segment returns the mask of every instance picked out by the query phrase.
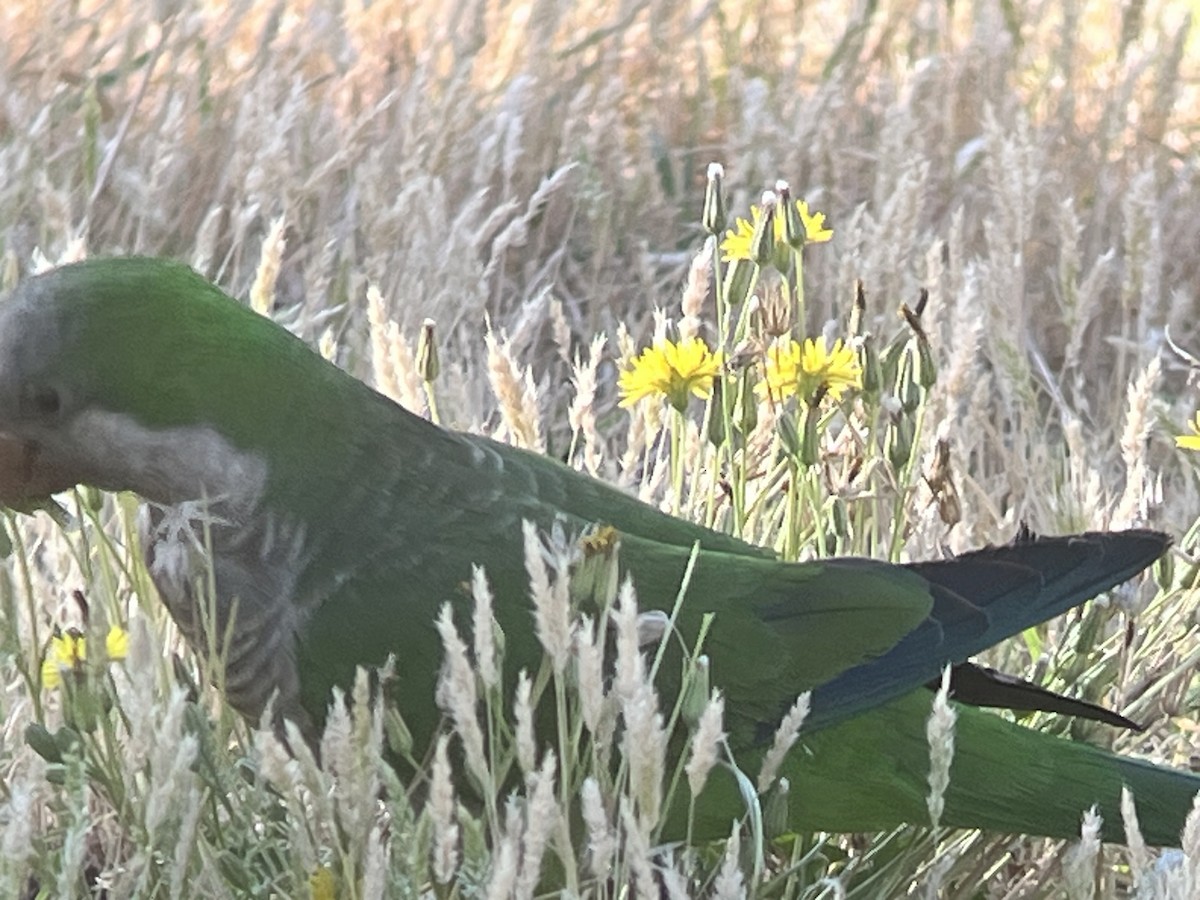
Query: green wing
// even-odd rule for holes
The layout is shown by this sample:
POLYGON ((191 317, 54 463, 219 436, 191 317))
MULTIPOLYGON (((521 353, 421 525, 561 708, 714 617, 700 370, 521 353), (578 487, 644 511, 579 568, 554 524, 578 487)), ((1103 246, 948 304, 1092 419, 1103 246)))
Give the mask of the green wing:
MULTIPOLYGON (((705 646, 712 659, 716 677, 736 681, 740 715, 756 720, 775 716, 785 698, 829 680, 847 668, 885 652, 927 616, 932 601, 923 579, 884 564, 786 563, 712 550, 699 550, 678 624, 681 640, 691 647, 706 613, 716 613, 716 623, 705 646)), ((484 565, 496 596, 495 615, 504 635, 507 674, 511 679, 520 668, 536 670, 541 653, 533 632, 519 521, 499 532, 485 516, 458 522, 451 537, 420 542, 398 542, 390 552, 372 551, 376 562, 343 582, 328 596, 300 635, 299 663, 307 708, 317 722, 322 717, 331 685, 349 683, 355 664, 378 664, 394 652, 403 712, 420 745, 438 722, 432 699, 442 651, 433 622, 442 603, 453 603, 459 623, 468 623, 471 609, 467 588, 473 563, 484 565)), ((623 568, 633 576, 641 609, 671 610, 692 556, 691 549, 623 535, 620 556, 623 568)), ((678 672, 675 651, 667 671, 678 672)), ((439 530, 426 521, 432 535, 439 530)))

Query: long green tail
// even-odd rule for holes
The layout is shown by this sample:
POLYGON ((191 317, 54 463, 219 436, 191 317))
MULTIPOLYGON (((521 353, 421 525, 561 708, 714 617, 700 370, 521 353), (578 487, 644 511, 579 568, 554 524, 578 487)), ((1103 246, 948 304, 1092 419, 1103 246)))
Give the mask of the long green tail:
MULTIPOLYGON (((1088 744, 1033 731, 988 712, 956 704, 955 750, 941 824, 949 826, 1064 838, 1079 837, 1082 814, 1095 805, 1103 818, 1104 840, 1125 841, 1120 804, 1123 785, 1133 792, 1142 834, 1150 845, 1176 845, 1200 787, 1200 776, 1105 752, 1088 744)), ((925 731, 933 694, 921 691, 801 739, 782 768, 791 785, 788 802, 789 824, 795 831, 879 831, 907 823, 928 822, 929 749, 925 731)), ((733 811, 739 807, 731 777, 703 799, 698 822, 700 833, 728 834, 733 811)), ((758 763, 741 761, 752 778, 758 763)))
MULTIPOLYGON (((1110 753, 1084 743, 1036 732, 984 711, 958 706, 954 754, 942 823, 946 825, 1067 838, 1079 836, 1082 813, 1095 805, 1104 819, 1103 833, 1106 840, 1124 841, 1120 802, 1123 785, 1133 792, 1141 828, 1147 842, 1158 845, 1178 844, 1185 819, 1200 788, 1200 777, 1110 753)), ((793 754, 786 769, 792 785, 793 826, 810 830, 874 830, 927 818, 929 752, 925 729, 931 695, 915 693, 866 715, 818 733, 803 742, 807 749, 793 754)))

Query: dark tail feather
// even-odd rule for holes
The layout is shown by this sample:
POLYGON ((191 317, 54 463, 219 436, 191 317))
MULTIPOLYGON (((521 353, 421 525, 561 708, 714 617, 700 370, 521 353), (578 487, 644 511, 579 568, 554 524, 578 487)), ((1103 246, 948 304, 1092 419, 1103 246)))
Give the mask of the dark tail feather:
POLYGON ((1162 556, 1172 543, 1168 534, 1146 530, 1089 533, 1059 537, 1037 537, 1023 527, 1013 542, 938 561, 914 563, 906 566, 927 578, 938 589, 978 602, 991 593, 991 581, 1005 567, 1025 571, 1039 583, 1033 591, 1017 577, 1010 596, 1007 585, 984 602, 991 624, 985 637, 988 647, 1017 632, 1057 615, 1138 574, 1162 556))
POLYGON ((813 710, 806 722, 806 730, 818 729, 899 696, 905 685, 935 680, 945 665, 959 663, 1010 636, 1061 613, 1134 576, 1158 559, 1171 544, 1169 536, 1148 529, 1042 538, 1023 530, 1013 543, 983 549, 943 560, 908 564, 904 567, 926 578, 935 603, 929 618, 882 656, 852 668, 813 691, 813 710))
MULTIPOLYGON (((962 663, 951 667, 951 690, 954 700, 974 706, 1006 709, 1018 712, 1050 712, 1098 722, 1139 732, 1144 730, 1143 726, 1105 707, 1059 694, 1014 676, 971 663, 962 663)), ((941 680, 933 680, 926 685, 931 689, 937 690, 941 680)))

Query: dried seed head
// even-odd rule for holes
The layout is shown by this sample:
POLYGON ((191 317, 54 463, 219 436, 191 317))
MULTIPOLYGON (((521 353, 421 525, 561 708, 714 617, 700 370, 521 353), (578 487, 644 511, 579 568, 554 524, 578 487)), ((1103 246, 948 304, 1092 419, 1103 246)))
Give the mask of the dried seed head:
POLYGON ((445 603, 442 608, 436 625, 443 644, 445 656, 437 690, 437 702, 451 717, 455 731, 463 745, 468 770, 485 786, 490 780, 484 749, 483 737, 477 715, 477 697, 475 674, 469 662, 465 645, 454 626, 450 603, 445 603))
POLYGON ((260 260, 255 279, 250 292, 250 306, 261 315, 269 316, 274 304, 276 285, 282 263, 282 257, 286 244, 284 233, 286 225, 285 218, 281 216, 273 221, 261 247, 260 260))
POLYGON ((931 713, 927 722, 926 730, 930 753, 930 771, 928 779, 930 791, 926 801, 934 829, 939 828, 941 816, 944 810, 945 793, 949 785, 951 765, 954 753, 954 731, 957 714, 949 702, 950 680, 950 666, 943 670, 940 688, 935 695, 931 713))
POLYGON ((800 730, 811 708, 811 692, 801 693, 781 722, 775 734, 772 746, 764 758, 757 781, 758 790, 761 795, 771 786, 785 757, 797 740, 800 730))
POLYGON ((523 522, 526 567, 530 580, 530 591, 534 606, 534 616, 537 635, 550 658, 556 675, 561 675, 567 664, 570 646, 570 614, 568 562, 565 556, 556 554, 553 561, 556 567, 555 577, 551 579, 543 544, 536 525, 527 520, 523 522))
POLYGON ((735 825, 726 846, 722 863, 713 884, 712 897, 716 900, 743 900, 747 895, 744 877, 740 868, 741 839, 739 828, 735 825))
POLYGON ((433 826, 432 852, 434 878, 441 884, 448 884, 454 876, 458 866, 459 827, 455 817, 455 808, 452 772, 448 756, 449 735, 442 734, 438 739, 432 768, 427 806, 433 826))
POLYGON ((581 787, 581 806, 582 816, 587 829, 590 867, 596 878, 603 880, 609 877, 612 861, 617 845, 616 837, 610 824, 597 781, 594 777, 588 776, 581 787))
POLYGON ((496 632, 498 626, 493 615, 493 597, 484 569, 480 566, 473 566, 471 588, 474 602, 473 619, 473 638, 476 663, 481 681, 486 688, 495 688, 499 682, 499 672, 497 663, 496 632))
POLYGON ((536 763, 536 752, 533 728, 533 713, 531 699, 532 684, 525 670, 519 672, 514 701, 515 742, 518 763, 523 774, 528 775, 532 772, 536 763))
POLYGON ((693 797, 697 797, 703 788, 709 773, 718 760, 721 745, 726 737, 723 728, 724 702, 719 690, 714 689, 711 697, 700 718, 691 742, 691 755, 685 767, 690 789, 693 797))

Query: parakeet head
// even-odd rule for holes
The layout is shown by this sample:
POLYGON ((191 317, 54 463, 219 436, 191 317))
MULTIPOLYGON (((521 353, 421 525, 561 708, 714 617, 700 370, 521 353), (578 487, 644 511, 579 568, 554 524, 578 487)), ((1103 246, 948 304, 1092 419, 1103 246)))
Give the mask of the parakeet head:
POLYGON ((286 466, 289 453, 316 426, 322 385, 349 379, 284 330, 230 298, 184 265, 156 259, 92 259, 26 279, 0 307, 0 502, 18 506, 81 483, 112 490, 134 490, 151 500, 170 502, 232 494, 257 495, 266 480, 266 457, 286 466))

